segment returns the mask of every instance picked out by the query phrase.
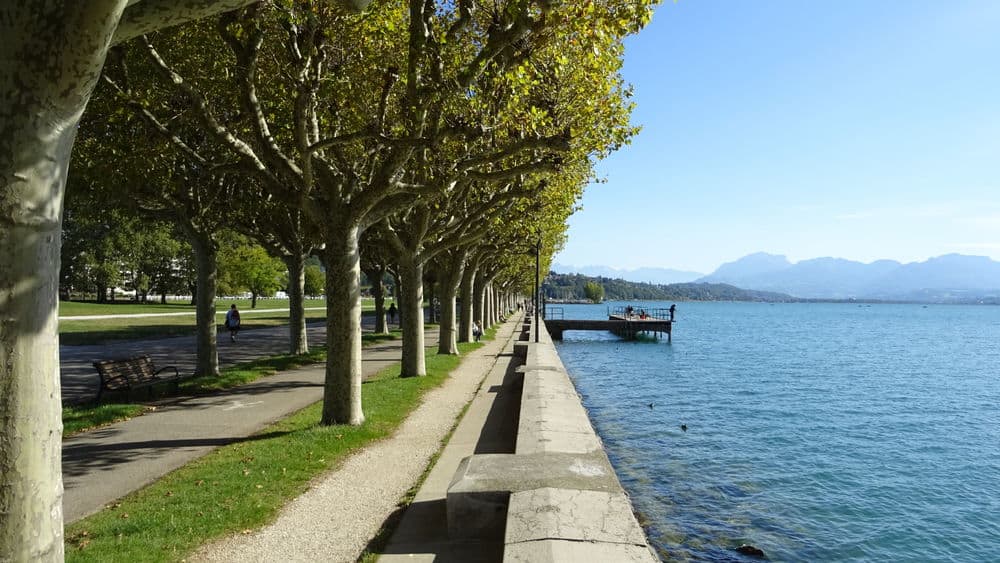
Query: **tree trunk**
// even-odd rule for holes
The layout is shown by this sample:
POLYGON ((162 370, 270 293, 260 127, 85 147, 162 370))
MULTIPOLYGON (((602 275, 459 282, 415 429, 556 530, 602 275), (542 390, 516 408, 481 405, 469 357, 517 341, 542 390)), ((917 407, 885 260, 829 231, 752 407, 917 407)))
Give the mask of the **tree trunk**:
POLYGON ((401 376, 406 377, 426 375, 424 339, 423 288, 423 263, 416 260, 409 256, 401 256, 399 260, 399 269, 403 292, 403 302, 400 309, 403 342, 401 364, 401 376))
POLYGON ((471 342, 473 339, 472 335, 473 307, 473 283, 476 275, 477 265, 469 264, 463 271, 460 288, 460 324, 458 334, 458 342, 471 342))
POLYGON ((161 304, 167 304, 167 295, 165 291, 163 292, 161 292, 160 300, 161 304))
POLYGON ((438 276, 440 290, 441 310, 441 316, 439 328, 439 339, 438 354, 458 355, 457 341, 456 296, 463 277, 465 262, 466 252, 460 252, 447 261, 446 270, 438 276))
POLYGON ((404 308, 403 302, 405 297, 403 294, 403 286, 398 266, 392 271, 392 275, 394 282, 394 302, 397 307, 397 327, 401 329, 403 325, 402 320, 404 308))
POLYGON ((79 120, 97 80, 111 36, 127 0, 87 2, 6 2, 0 22, 3 55, 0 59, 0 171, 0 561, 62 561, 61 399, 57 321, 57 303, 63 197, 69 160, 79 120))
POLYGON ((331 224, 328 228, 326 246, 324 251, 327 268, 326 283, 327 307, 327 353, 326 375, 321 424, 344 424, 359 425, 364 422, 361 395, 362 374, 361 353, 361 321, 359 229, 357 225, 343 225, 331 224))
POLYGON ((428 311, 428 323, 439 323, 438 307, 436 303, 437 298, 436 293, 436 285, 434 281, 429 281, 424 285, 427 291, 428 311))
POLYGON ((483 330, 493 325, 493 290, 492 285, 488 280, 484 284, 484 303, 483 320, 486 323, 482 326, 483 330))
POLYGON ((473 319, 485 330, 486 327, 484 314, 484 310, 486 287, 485 275, 481 272, 477 272, 474 280, 473 301, 473 319))
POLYGON ((197 355, 196 374, 203 375, 219 375, 219 366, 217 348, 217 331, 215 298, 217 291, 217 247, 210 235, 194 232, 193 227, 187 226, 195 256, 198 288, 196 292, 197 355))
POLYGON ((365 270, 365 274, 371 284, 371 290, 374 301, 375 315, 374 334, 388 334, 388 326, 386 320, 385 297, 385 288, 382 280, 384 276, 385 270, 385 266, 378 266, 365 270))
POLYGON ((107 302, 107 294, 108 290, 107 286, 102 285, 98 285, 96 289, 96 299, 97 303, 101 303, 102 304, 107 302))
POLYGON ((190 305, 196 305, 197 301, 196 302, 197 296, 197 283, 189 285, 189 288, 191 295, 190 305))
POLYGON ((284 257, 284 261, 288 271, 289 323, 289 353, 293 355, 305 354, 309 352, 304 306, 305 266, 305 257, 298 253, 293 253, 284 257))
POLYGON ((251 309, 255 309, 257 304, 258 293, 253 291, 251 291, 251 309))

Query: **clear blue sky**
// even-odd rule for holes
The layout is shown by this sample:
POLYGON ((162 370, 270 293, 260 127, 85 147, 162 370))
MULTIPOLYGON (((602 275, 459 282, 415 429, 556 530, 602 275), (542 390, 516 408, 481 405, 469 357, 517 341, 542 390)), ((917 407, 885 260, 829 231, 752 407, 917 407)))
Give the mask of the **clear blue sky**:
POLYGON ((569 241, 555 260, 567 265, 606 265, 619 268, 654 266, 708 272, 725 262, 759 250, 788 256, 793 261, 829 255, 868 262, 884 257, 909 262, 954 252, 1000 258, 1000 0, 849 0, 665 0, 646 29, 628 41, 624 75, 635 87, 637 108, 632 120, 644 128, 633 142, 598 166, 607 183, 589 186, 580 211, 570 219, 569 241))

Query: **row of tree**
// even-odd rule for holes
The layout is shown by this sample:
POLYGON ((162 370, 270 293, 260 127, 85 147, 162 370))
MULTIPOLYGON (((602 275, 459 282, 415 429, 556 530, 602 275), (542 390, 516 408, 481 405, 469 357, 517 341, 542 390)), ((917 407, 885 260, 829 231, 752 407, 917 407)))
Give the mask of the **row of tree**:
MULTIPOLYGON (((85 203, 72 192, 66 203, 60 275, 60 299, 93 299, 100 303, 114 301, 119 291, 129 294, 134 301, 146 302, 150 294, 156 295, 166 304, 168 295, 196 295, 197 290, 195 261, 191 246, 174 226, 164 221, 144 220, 127 209, 99 208, 85 203)), ((259 296, 271 296, 289 284, 285 265, 252 240, 232 231, 224 230, 219 233, 220 247, 218 266, 218 297, 249 293, 254 307, 259 296)), ((311 258, 304 266, 304 295, 317 298, 324 293, 325 275, 317 258, 311 258)))
MULTIPOLYGON (((29 51, 39 41, 105 46, 50 67, 67 71, 50 91, 19 73, 15 83, 30 106, 46 96, 67 95, 66 107, 83 109, 107 51, 101 82, 80 125, 67 192, 103 212, 92 227, 109 229, 113 209, 181 235, 193 254, 198 333, 198 372, 218 373, 214 303, 227 231, 246 237, 284 263, 291 306, 290 353, 307 352, 303 304, 307 259, 318 255, 326 271, 328 357, 322 423, 362 424, 360 310, 361 270, 375 280, 395 275, 403 327, 402 375, 424 375, 424 280, 433 279, 441 309, 439 352, 457 354, 457 341, 470 339, 473 319, 490 326, 530 283, 537 257, 546 265, 565 235, 565 226, 586 184, 594 179, 594 162, 631 138, 629 90, 619 75, 624 38, 647 23, 655 0, 512 0, 476 1, 384 0, 360 16, 326 0, 275 0, 194 22, 218 10, 247 5, 248 1, 160 3, 155 0, 122 0, 78 14, 71 7, 37 16, 55 22, 56 36, 21 11, 3 21, 23 25, 14 42, 43 74, 50 69, 29 51), (193 22, 147 36, 167 23, 193 22)), ((44 514, 59 516, 58 499, 41 495, 58 477, 58 377, 27 393, 34 368, 57 373, 48 343, 22 357, 25 347, 55 332, 52 310, 56 292, 52 279, 29 271, 60 246, 46 238, 47 223, 21 221, 21 214, 60 206, 66 154, 75 139, 57 134, 40 144, 21 134, 25 150, 43 155, 20 177, 20 151, 9 163, 0 144, 0 163, 24 181, 9 191, 13 226, 2 238, 18 245, 2 255, 17 265, 0 279, 3 313, 18 319, 13 329, 3 328, 3 442, 12 446, 0 454, 0 558, 61 558, 58 532, 44 514), (32 475, 16 466, 30 450, 32 475), (40 177, 55 178, 49 193, 40 177)), ((81 268, 142 262, 147 249, 163 241, 122 241, 138 258, 85 261, 81 268)), ((154 287, 154 267, 129 269, 135 287, 154 287)), ((5 114, 15 134, 36 126, 5 114)), ((380 307, 381 283, 372 288, 380 307)), ((80 114, 69 112, 71 128, 80 114)))

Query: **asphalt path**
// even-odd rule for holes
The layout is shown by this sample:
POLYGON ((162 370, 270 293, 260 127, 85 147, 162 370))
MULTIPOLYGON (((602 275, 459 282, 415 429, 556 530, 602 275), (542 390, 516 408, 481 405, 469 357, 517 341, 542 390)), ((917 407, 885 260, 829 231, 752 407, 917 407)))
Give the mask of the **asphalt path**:
MULTIPOLYGON (((148 354, 156 367, 176 366, 182 374, 194 372, 196 364, 196 340, 194 335, 154 339, 108 341, 104 344, 72 346, 60 345, 60 359, 62 398, 63 404, 73 404, 94 399, 97 395, 100 379, 93 365, 95 361, 129 357, 148 354)), ((264 357, 289 353, 289 331, 287 325, 240 331, 237 342, 231 342, 227 331, 221 329, 217 337, 220 368, 264 357)), ((308 342, 312 345, 324 343, 326 336, 325 322, 307 323, 308 342)), ((374 314, 362 316, 362 330, 372 330, 374 326, 374 314)), ((437 336, 436 332, 433 336, 435 344, 437 336)))
MULTIPOLYGON (((249 439, 267 425, 322 399, 325 366, 317 365, 281 372, 249 384, 211 395, 176 399, 159 404, 155 410, 146 415, 63 440, 64 515, 68 523, 101 509, 115 500, 151 482, 222 445, 249 439)), ((78 352, 76 363, 85 363, 94 354, 107 351, 113 358, 131 352, 150 353, 158 365, 167 359, 179 365, 193 366, 193 338, 162 339, 112 343, 104 347, 63 347, 92 349, 78 352)), ((272 328, 241 332, 236 344, 220 337, 219 348, 220 360, 231 363, 286 351, 287 329, 272 328)), ((365 347, 362 356, 362 367, 365 378, 399 361, 402 341, 396 340, 365 347)), ((324 325, 310 325, 310 342, 321 342, 326 333, 324 325)), ((436 346, 437 330, 425 333, 426 345, 436 346)), ((63 380, 75 381, 74 376, 68 373, 63 380)), ((90 378, 96 378, 91 365, 90 378)))

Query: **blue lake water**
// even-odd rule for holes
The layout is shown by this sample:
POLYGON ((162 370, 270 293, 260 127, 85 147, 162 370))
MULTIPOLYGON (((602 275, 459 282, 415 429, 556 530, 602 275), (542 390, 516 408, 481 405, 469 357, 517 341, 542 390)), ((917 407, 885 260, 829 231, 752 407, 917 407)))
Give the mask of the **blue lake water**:
MULTIPOLYGON (((749 561, 733 550, 743 542, 761 547, 772 561, 1000 561, 1000 307, 981 306, 711 303, 679 303, 672 344, 660 341, 624 342, 607 333, 567 332, 558 350, 655 548, 667 560, 749 561)), ((606 305, 563 305, 565 318, 606 318, 606 305)), ((644 307, 666 307, 669 303, 645 303, 644 307)))

